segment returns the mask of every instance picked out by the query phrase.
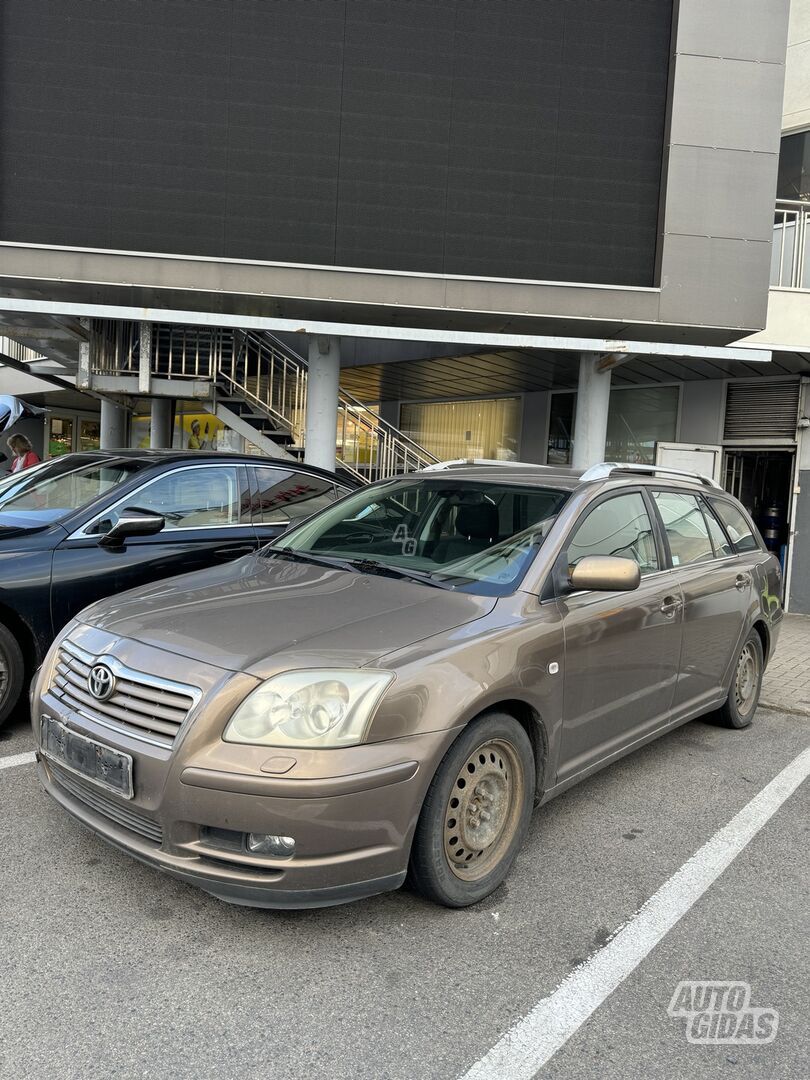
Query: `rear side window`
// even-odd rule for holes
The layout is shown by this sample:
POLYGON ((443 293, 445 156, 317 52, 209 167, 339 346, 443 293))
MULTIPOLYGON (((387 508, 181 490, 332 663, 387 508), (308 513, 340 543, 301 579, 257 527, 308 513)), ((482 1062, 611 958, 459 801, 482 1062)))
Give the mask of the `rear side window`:
POLYGON ((694 495, 679 492, 660 491, 652 493, 663 522, 670 548, 673 566, 681 566, 713 559, 715 555, 706 520, 698 500, 694 495))
POLYGON ((715 550, 715 554, 719 557, 729 556, 734 554, 734 549, 719 522, 709 506, 705 501, 701 500, 701 505, 715 550))
POLYGON ((254 505, 254 520, 264 524, 288 524, 298 522, 331 504, 336 498, 335 484, 316 475, 275 468, 255 467, 258 492, 254 505))
POLYGON ((710 504, 725 526, 736 552, 742 553, 760 550, 760 544, 746 518, 734 504, 720 499, 710 499, 710 504))
POLYGON ((639 564, 642 575, 657 571, 659 567, 651 522, 642 496, 635 492, 610 498, 597 505, 576 528, 568 544, 568 566, 572 568, 583 558, 590 555, 604 555, 631 558, 639 564))

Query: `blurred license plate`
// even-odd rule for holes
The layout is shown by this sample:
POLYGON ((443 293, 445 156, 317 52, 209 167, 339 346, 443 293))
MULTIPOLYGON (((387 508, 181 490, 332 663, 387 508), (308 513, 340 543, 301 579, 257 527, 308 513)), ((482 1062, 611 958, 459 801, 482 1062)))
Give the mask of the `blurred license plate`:
POLYGON ((131 756, 111 748, 77 732, 72 731, 54 718, 45 715, 41 716, 41 749, 45 756, 73 772, 92 781, 125 798, 133 798, 131 756))

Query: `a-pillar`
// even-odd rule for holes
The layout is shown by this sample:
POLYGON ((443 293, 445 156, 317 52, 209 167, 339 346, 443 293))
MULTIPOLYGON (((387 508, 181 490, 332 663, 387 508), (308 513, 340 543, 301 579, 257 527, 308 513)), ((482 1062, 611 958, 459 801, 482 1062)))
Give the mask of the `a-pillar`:
POLYGON ((162 449, 171 448, 172 442, 172 398, 152 398, 151 406, 150 448, 155 449, 162 449))
POLYGON ((100 413, 100 449, 120 449, 127 446, 126 431, 126 425, 127 413, 125 409, 110 398, 102 398, 100 413))
POLYGON ((333 471, 336 463, 336 453, 340 359, 340 343, 337 337, 311 337, 309 341, 305 435, 305 463, 333 471))
POLYGON ((591 466, 604 460, 611 384, 611 369, 599 370, 598 365, 599 358, 597 354, 587 353, 581 355, 577 400, 573 434, 574 444, 572 459, 572 467, 584 470, 591 466))

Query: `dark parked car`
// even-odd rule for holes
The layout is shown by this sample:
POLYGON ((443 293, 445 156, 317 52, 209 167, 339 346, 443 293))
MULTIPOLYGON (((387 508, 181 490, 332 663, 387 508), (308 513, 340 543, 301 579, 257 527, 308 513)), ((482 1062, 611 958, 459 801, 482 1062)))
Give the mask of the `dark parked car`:
POLYGON ((59 629, 82 608, 95 600, 162 578, 223 563, 253 552, 262 544, 279 536, 287 526, 328 505, 355 485, 327 472, 302 465, 243 455, 164 451, 95 451, 66 455, 0 481, 0 724, 8 717, 59 629))

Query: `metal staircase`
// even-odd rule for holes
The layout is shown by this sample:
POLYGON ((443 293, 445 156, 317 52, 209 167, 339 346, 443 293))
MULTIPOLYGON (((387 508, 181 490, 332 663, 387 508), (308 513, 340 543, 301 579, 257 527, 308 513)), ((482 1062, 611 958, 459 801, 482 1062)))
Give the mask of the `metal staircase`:
MULTIPOLYGON (((270 456, 302 458, 304 450, 307 374, 307 360, 269 332, 250 332, 153 324, 146 356, 142 357, 139 324, 94 320, 90 364, 91 380, 140 378, 142 387, 145 370, 163 385, 177 383, 174 396, 184 397, 182 382, 194 384, 195 396, 207 391, 210 410, 227 425, 270 456)), ((361 402, 340 389, 337 422, 337 466, 364 483, 425 467, 438 459, 361 402)))

